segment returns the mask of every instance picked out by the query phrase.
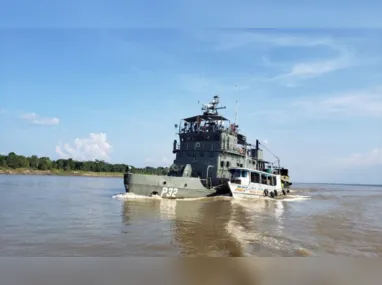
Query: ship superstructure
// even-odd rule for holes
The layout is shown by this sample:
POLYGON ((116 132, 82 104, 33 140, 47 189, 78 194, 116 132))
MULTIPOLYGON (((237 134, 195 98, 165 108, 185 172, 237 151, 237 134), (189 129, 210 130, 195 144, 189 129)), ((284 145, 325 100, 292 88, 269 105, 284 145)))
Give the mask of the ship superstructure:
POLYGON ((254 146, 248 143, 246 137, 241 133, 238 125, 218 113, 217 111, 226 107, 219 107, 219 96, 214 96, 212 102, 202 107, 203 113, 190 117, 181 120, 179 127, 179 141, 175 140, 173 146, 173 151, 176 155, 173 166, 171 166, 169 175, 178 176, 178 170, 189 164, 192 170, 191 177, 200 177, 207 187, 221 184, 227 181, 230 177, 229 167, 245 167, 260 170, 264 170, 269 163, 263 159, 263 151, 259 146, 259 140, 254 146))
POLYGON ((169 170, 168 175, 157 176, 128 173, 124 174, 124 183, 126 191, 141 195, 148 196, 156 194, 166 198, 204 197, 209 196, 230 194, 228 183, 232 177, 232 168, 245 168, 249 170, 255 170, 272 175, 280 175, 282 187, 290 185, 289 181, 288 170, 280 167, 280 161, 277 157, 277 166, 263 159, 263 149, 259 147, 260 143, 257 139, 255 145, 248 143, 245 135, 241 133, 236 120, 232 122, 217 112, 227 107, 220 107, 219 96, 215 95, 209 104, 203 104, 202 113, 182 119, 177 127, 178 140, 173 141, 173 152, 176 156, 174 161, 169 170))

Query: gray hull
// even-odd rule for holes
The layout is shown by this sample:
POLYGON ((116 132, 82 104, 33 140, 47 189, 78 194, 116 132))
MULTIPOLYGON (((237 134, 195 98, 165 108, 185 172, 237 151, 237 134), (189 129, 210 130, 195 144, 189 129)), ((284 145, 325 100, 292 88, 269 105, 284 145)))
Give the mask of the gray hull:
POLYGON ((129 173, 124 175, 124 185, 127 193, 133 193, 137 195, 146 196, 158 195, 164 198, 170 199, 189 198, 208 197, 217 195, 215 188, 208 189, 201 183, 200 179, 191 177, 156 176, 152 175, 133 174, 129 173))

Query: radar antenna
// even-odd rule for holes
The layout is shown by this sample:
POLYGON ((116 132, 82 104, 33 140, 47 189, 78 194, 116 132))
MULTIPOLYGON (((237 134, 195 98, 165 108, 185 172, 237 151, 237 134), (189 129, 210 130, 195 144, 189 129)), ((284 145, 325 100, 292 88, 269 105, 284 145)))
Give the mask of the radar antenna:
POLYGON ((202 111, 206 111, 204 113, 208 115, 218 115, 218 114, 217 110, 221 109, 225 109, 227 107, 217 107, 220 102, 218 94, 213 97, 212 103, 211 101, 209 104, 203 104, 202 102, 202 111))
POLYGON ((235 119, 234 124, 237 125, 237 121, 238 109, 238 101, 236 101, 236 106, 235 115, 235 119))

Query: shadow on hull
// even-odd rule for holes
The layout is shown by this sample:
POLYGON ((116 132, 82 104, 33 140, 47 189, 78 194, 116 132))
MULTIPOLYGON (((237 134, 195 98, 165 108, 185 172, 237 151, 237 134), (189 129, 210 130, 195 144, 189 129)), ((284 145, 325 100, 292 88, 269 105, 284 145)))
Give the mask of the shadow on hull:
MULTIPOLYGON (((124 175, 124 185, 126 193, 131 193, 140 196, 150 197, 156 195, 166 199, 204 198, 205 197, 228 196, 228 197, 239 196, 244 193, 237 193, 233 195, 230 188, 229 183, 226 183, 209 188, 205 187, 199 178, 189 177, 160 176, 128 173, 124 175)), ((273 195, 273 192, 269 194, 263 194, 272 198, 284 198, 289 192, 289 185, 284 188, 286 192, 282 195, 281 193, 273 195)), ((259 194, 255 197, 264 196, 259 194)))
POLYGON ((170 199, 193 198, 223 196, 232 196, 228 186, 224 184, 209 188, 204 186, 199 178, 188 177, 159 176, 128 173, 124 175, 124 185, 126 193, 132 193, 136 195, 149 197, 155 195, 162 196, 160 197, 170 199))

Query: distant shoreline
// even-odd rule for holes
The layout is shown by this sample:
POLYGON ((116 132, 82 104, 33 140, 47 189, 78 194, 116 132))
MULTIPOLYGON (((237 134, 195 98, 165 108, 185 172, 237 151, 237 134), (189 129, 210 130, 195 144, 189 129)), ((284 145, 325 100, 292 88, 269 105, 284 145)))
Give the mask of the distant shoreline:
MULTIPOLYGON (((119 178, 123 177, 124 173, 118 172, 103 172, 81 171, 68 171, 53 169, 55 170, 40 170, 24 168, 18 168, 16 169, 0 167, 0 175, 35 175, 58 176, 64 176, 87 177, 100 177, 119 178)), ((381 184, 365 184, 361 183, 357 184, 353 183, 317 182, 294 182, 293 185, 306 184, 310 184, 333 185, 343 185, 352 186, 381 187, 381 184)))
POLYGON ((123 177, 123 173, 111 172, 101 172, 79 171, 73 171, 51 170, 46 170, 24 169, 16 169, 0 168, 0 174, 7 175, 39 175, 62 176, 71 176, 94 177, 114 177, 121 178, 123 177))

